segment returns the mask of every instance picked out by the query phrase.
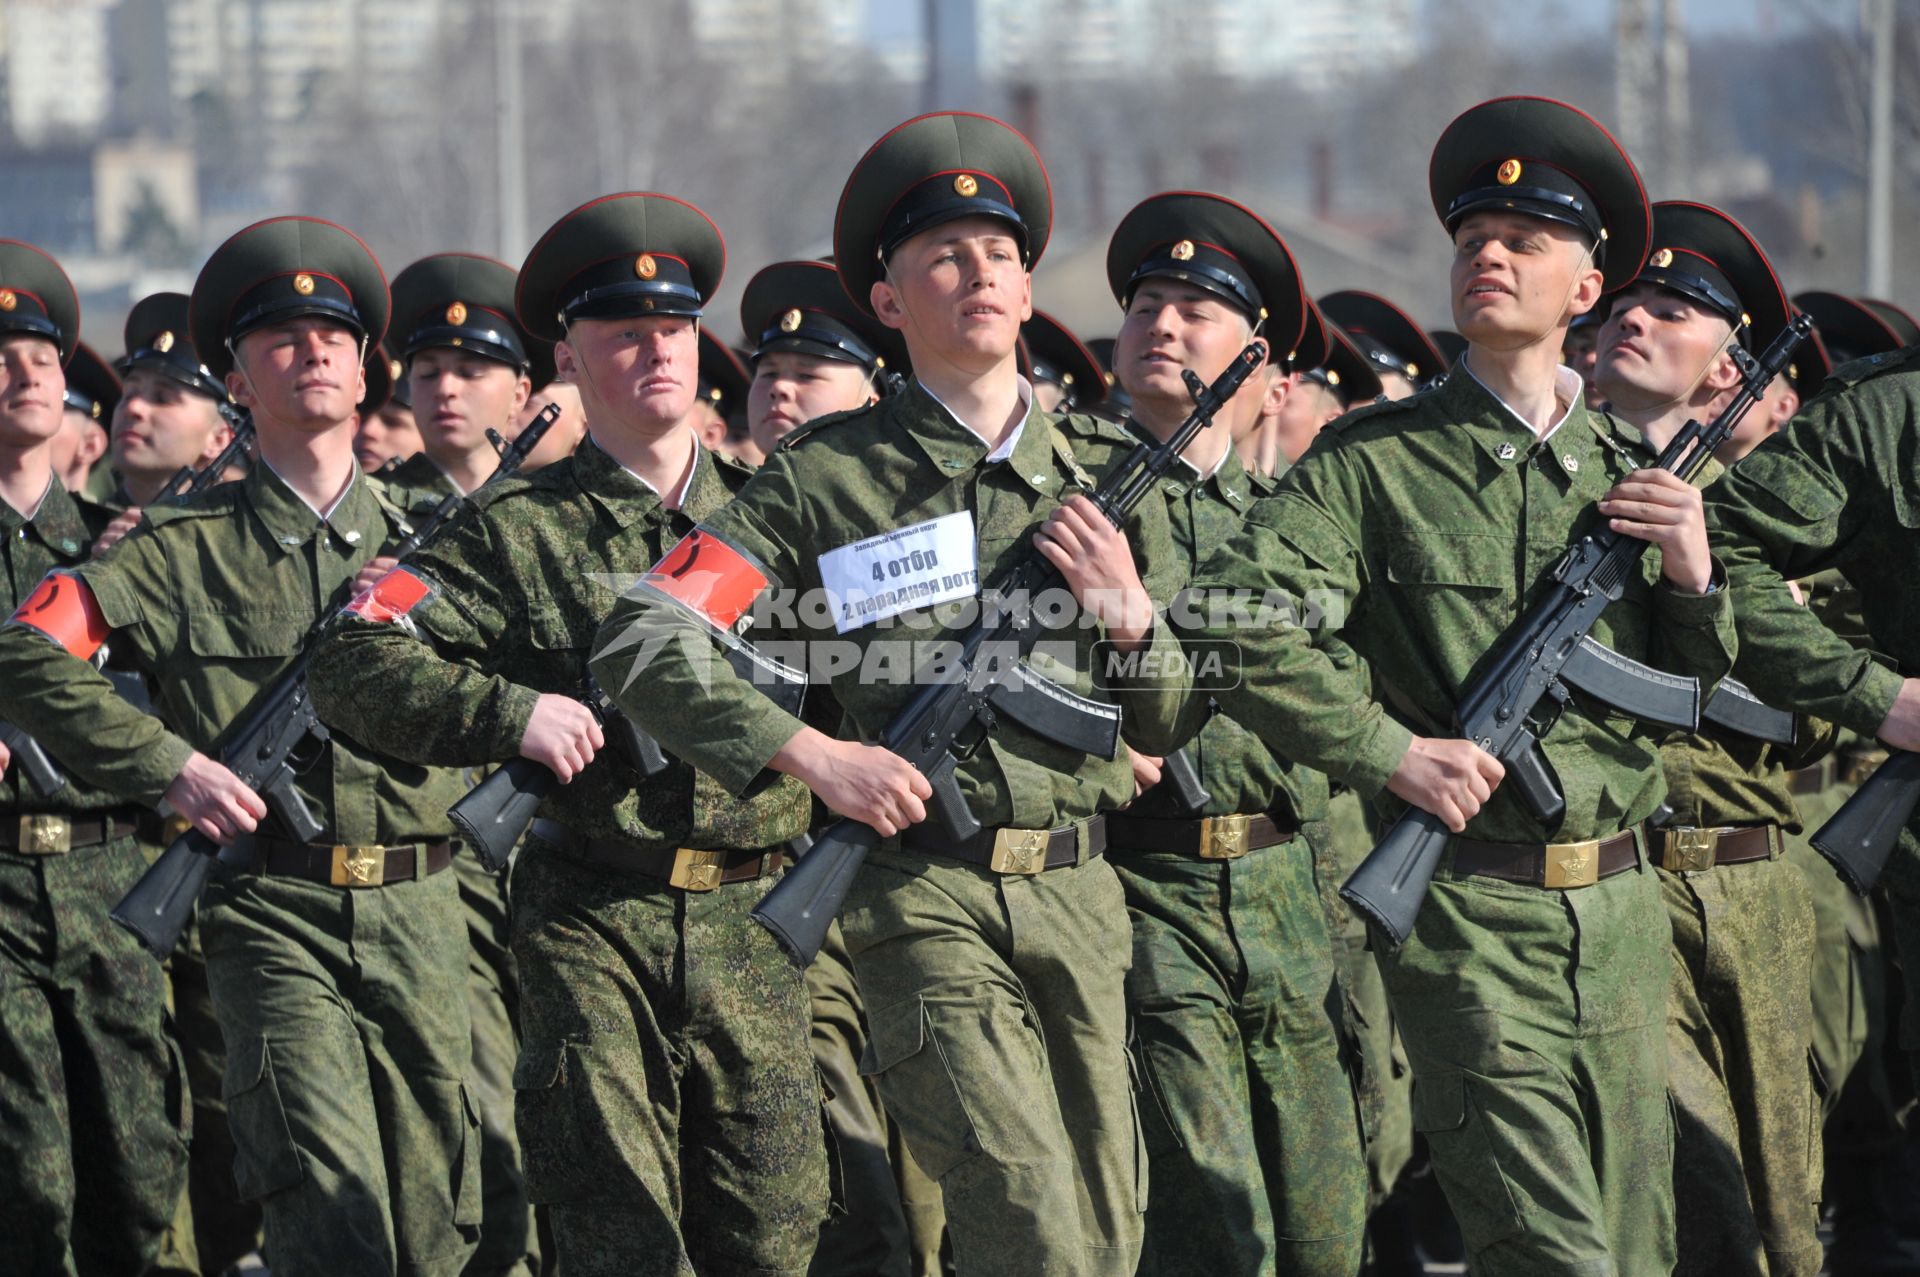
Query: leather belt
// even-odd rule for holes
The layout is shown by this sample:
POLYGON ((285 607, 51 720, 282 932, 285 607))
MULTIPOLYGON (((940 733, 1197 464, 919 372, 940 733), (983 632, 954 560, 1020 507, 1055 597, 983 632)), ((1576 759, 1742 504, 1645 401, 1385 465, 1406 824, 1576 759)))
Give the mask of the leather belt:
POLYGON ((1789 792, 1795 795, 1815 794, 1827 786, 1827 766, 1822 763, 1789 772, 1787 778, 1789 792))
POLYGON ((444 840, 432 843, 385 846, 366 846, 311 844, 256 834, 252 839, 252 860, 244 870, 268 876, 292 877, 317 884, 356 889, 374 887, 431 876, 447 869, 451 861, 451 844, 444 840))
POLYGON ((1002 874, 1035 875, 1047 870, 1077 864, 1079 836, 1083 828, 1088 841, 1088 860, 1102 855, 1107 847, 1106 817, 1097 815, 1085 821, 1048 830, 1005 828, 984 830, 970 838, 959 842, 931 839, 923 826, 912 826, 902 837, 902 849, 942 856, 977 865, 1002 874))
POLYGON ((28 814, 0 814, 0 850, 27 855, 55 855, 132 836, 136 823, 130 818, 118 818, 111 814, 75 817, 52 813, 28 814))
POLYGON ((1161 852, 1195 856, 1211 860, 1237 859, 1252 851, 1292 841, 1298 830, 1280 826, 1266 813, 1255 813, 1203 818, 1165 819, 1114 814, 1106 818, 1108 847, 1115 851, 1161 852))
POLYGON ((1461 837, 1451 839, 1454 871, 1559 890, 1580 888, 1637 867, 1638 857, 1634 832, 1624 831, 1606 838, 1571 843, 1533 844, 1487 842, 1461 837))
POLYGON ((784 846, 758 850, 665 848, 644 849, 621 841, 581 836, 552 821, 541 819, 533 822, 533 835, 567 854, 600 866, 659 879, 676 888, 692 892, 711 891, 722 885, 755 880, 780 867, 784 846))
POLYGON ((1772 859, 1785 848, 1778 825, 1766 824, 1740 827, 1645 827, 1650 857, 1662 868, 1671 872, 1701 872, 1719 865, 1743 863, 1772 859))

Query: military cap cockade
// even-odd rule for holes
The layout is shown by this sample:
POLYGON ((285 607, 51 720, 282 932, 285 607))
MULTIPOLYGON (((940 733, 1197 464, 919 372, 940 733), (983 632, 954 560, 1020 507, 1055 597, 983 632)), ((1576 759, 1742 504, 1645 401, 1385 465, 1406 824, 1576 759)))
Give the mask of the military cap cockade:
POLYGON ((1104 368, 1089 348, 1064 324, 1046 312, 1037 310, 1022 326, 1018 358, 1030 382, 1053 384, 1061 390, 1058 412, 1089 411, 1106 396, 1107 386, 1104 368))
POLYGON ((1862 357, 1895 351, 1905 345, 1900 334, 1885 317, 1861 300, 1828 291, 1809 291, 1793 296, 1793 305, 1813 318, 1818 334, 1834 364, 1843 364, 1862 357))
POLYGON ((741 300, 740 322, 756 357, 780 350, 854 363, 871 370, 905 371, 906 355, 899 333, 878 322, 864 308, 856 307, 844 289, 835 264, 814 260, 796 260, 773 263, 755 274, 747 284, 741 300))
POLYGON ((1361 290, 1344 290, 1324 295, 1317 304, 1324 317, 1340 327, 1377 369, 1394 372, 1418 386, 1447 370, 1449 363, 1431 337, 1401 309, 1383 297, 1361 290))
POLYGON ((1658 285, 1711 310, 1729 323, 1749 349, 1762 350, 1787 326, 1792 314, 1788 299, 1762 247, 1736 220, 1710 206, 1688 201, 1669 201, 1653 205, 1652 248, 1637 281, 1658 285))
POLYGON ((238 232, 217 248, 198 276, 191 296, 189 329, 196 352, 215 378, 223 379, 233 366, 232 349, 248 334, 260 328, 308 316, 332 319, 357 333, 372 350, 386 333, 391 301, 384 273, 369 247, 350 231, 324 219, 287 215, 260 221, 238 232))
POLYGON ((1317 305, 1308 302, 1306 330, 1291 362, 1292 369, 1328 388, 1346 406, 1370 402, 1381 394, 1384 387, 1372 362, 1340 327, 1326 319, 1317 305))
POLYGON ((672 316, 699 317, 724 275, 725 245, 717 226, 701 209, 676 197, 646 192, 627 192, 598 197, 561 217, 530 251, 519 273, 515 310, 525 332, 552 342, 565 339, 567 326, 576 320, 672 316))
POLYGON ((109 422, 122 394, 121 382, 107 362, 85 342, 78 345, 66 368, 65 407, 104 424, 109 422))
POLYGON ((458 349, 527 371, 531 364, 529 341, 514 313, 516 272, 504 262, 476 254, 454 252, 437 254, 416 261, 396 275, 391 286, 394 319, 391 338, 403 366, 409 366, 414 355, 429 348, 458 349))
POLYGON ((79 343, 79 307, 77 294, 67 275, 54 258, 34 246, 18 240, 0 239, 0 336, 17 333, 31 333, 45 338, 57 344, 63 366, 71 360, 79 343))
POLYGON ((833 242, 843 287, 856 306, 871 314, 870 287, 881 278, 884 264, 903 242, 927 230, 963 217, 986 216, 1008 224, 1022 247, 1026 270, 1031 271, 1043 254, 1051 231, 1051 192, 1045 168, 1029 140, 1010 126, 989 116, 960 112, 938 112, 909 119, 878 140, 855 166, 844 187, 836 215, 833 242))
POLYGON ((178 292, 157 292, 139 300, 130 311, 122 333, 127 354, 121 364, 123 374, 141 370, 161 374, 191 390, 224 403, 228 396, 224 385, 201 360, 190 332, 190 298, 178 292))
POLYGON ((1445 128, 1430 159, 1429 184, 1433 207, 1450 234, 1472 212, 1505 210, 1550 219, 1582 230, 1594 244, 1594 264, 1602 271, 1604 291, 1616 290, 1637 277, 1648 253, 1651 218, 1645 189, 1630 158, 1604 127, 1579 109, 1547 98, 1516 96, 1489 100, 1466 111, 1445 128))

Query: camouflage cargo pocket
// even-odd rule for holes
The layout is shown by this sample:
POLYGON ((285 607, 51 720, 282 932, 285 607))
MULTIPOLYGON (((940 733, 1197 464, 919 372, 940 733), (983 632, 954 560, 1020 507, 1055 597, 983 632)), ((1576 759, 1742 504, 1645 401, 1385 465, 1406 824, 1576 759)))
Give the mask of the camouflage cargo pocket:
POLYGON ((1458 1069, 1415 1075, 1411 1101, 1413 1129, 1427 1137, 1447 1200, 1469 1235, 1480 1249, 1524 1231, 1516 1202, 1478 1106, 1474 1102, 1468 1075, 1458 1069))
POLYGON ((577 1043, 524 1043, 514 1070, 515 1118, 530 1201, 537 1205, 552 1205, 581 1200, 592 1194, 593 1177, 589 1150, 600 1142, 578 1112, 581 1101, 573 1087, 585 1085, 585 1073, 577 1043))
POLYGON ((870 1036, 860 1064, 861 1075, 878 1077, 887 1112, 907 1134, 914 1157, 928 1176, 937 1182, 949 1172, 982 1153, 982 1145, 966 1107, 960 1084, 948 1066, 947 1053, 936 1038, 922 998, 915 996, 869 1013, 870 1036))
POLYGON ((234 1172, 240 1199, 252 1202, 301 1183, 305 1172, 288 1123, 273 1067, 271 1049, 265 1038, 250 1036, 231 1044, 223 1088, 231 1134, 236 1147, 234 1172))

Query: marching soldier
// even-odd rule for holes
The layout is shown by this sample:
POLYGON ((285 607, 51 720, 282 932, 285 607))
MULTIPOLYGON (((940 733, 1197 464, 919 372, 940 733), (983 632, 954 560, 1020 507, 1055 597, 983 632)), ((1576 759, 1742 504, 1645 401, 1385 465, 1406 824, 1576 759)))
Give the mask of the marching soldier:
POLYGON ((514 1076, 516 1121, 531 1200, 549 1207, 559 1269, 572 1275, 727 1271, 804 1272, 826 1206, 827 1178, 802 979, 747 913, 776 875, 783 843, 806 828, 807 794, 787 781, 740 802, 684 762, 643 781, 580 700, 592 634, 636 564, 651 562, 728 503, 747 476, 700 449, 694 435, 699 317, 719 281, 725 254, 717 228, 695 207, 664 195, 632 193, 598 198, 561 218, 537 243, 519 272, 515 311, 530 336, 557 340, 556 363, 585 401, 591 432, 572 457, 509 483, 457 534, 385 577, 316 653, 312 688, 323 715, 411 758, 474 767, 523 756, 546 764, 567 786, 547 801, 513 868, 512 948, 521 984, 521 1048, 514 1076))
MULTIPOLYGON (((1597 517, 1660 546, 1659 568, 1633 576, 1594 636, 1623 653, 1718 678, 1732 661, 1731 615, 1699 516, 1699 493, 1674 477, 1627 464, 1611 423, 1587 415, 1578 378, 1557 363, 1568 320, 1636 277, 1648 251, 1649 208, 1632 163, 1599 125, 1575 109, 1543 98, 1502 98, 1471 109, 1442 132, 1429 170, 1433 203, 1454 244, 1451 286, 1455 321, 1473 344, 1440 388, 1349 415, 1301 460, 1198 576, 1195 589, 1279 590, 1286 599, 1343 598, 1344 624, 1210 628, 1175 625, 1184 634, 1239 642, 1243 685, 1213 694, 1224 710, 1297 759, 1397 811, 1386 795, 1436 814, 1453 833, 1408 941, 1395 952, 1375 948, 1413 1071, 1413 1126, 1425 1136, 1477 1274, 1664 1273, 1672 1264, 1672 1186, 1645 1174, 1669 1155, 1664 1039, 1669 938, 1655 874, 1643 864, 1637 829, 1664 794, 1653 733, 1576 697, 1541 736, 1545 758, 1567 791, 1565 815, 1549 827, 1503 789, 1501 764, 1448 731, 1458 690, 1568 543, 1597 517), (1365 661, 1372 685, 1341 661, 1341 644, 1365 661)), ((1185 706, 1183 733, 1204 715, 1197 697, 1185 706)))
POLYGON ((387 475, 422 452, 422 439, 413 413, 410 388, 403 363, 390 355, 385 345, 371 353, 368 361, 370 401, 374 371, 383 367, 389 391, 373 408, 363 401, 358 412, 355 439, 355 456, 364 473, 387 475))
MULTIPOLYGON (((1826 754, 1834 735, 1828 724, 1798 721, 1784 740, 1767 741, 1703 721, 1697 732, 1675 732, 1661 746, 1669 794, 1645 832, 1674 933, 1673 995, 1669 1010, 1668 1085, 1677 1112, 1674 1162, 1680 1274, 1742 1272, 1761 1277, 1814 1277, 1823 1259, 1816 1230, 1819 1189, 1818 1103, 1807 1061, 1812 1042, 1813 907, 1804 878, 1784 857, 1786 835, 1802 828, 1788 773, 1826 754)), ((1742 384, 1731 350, 1763 351, 1791 319, 1787 299, 1761 247, 1732 218, 1703 204, 1666 202, 1653 205, 1653 251, 1637 279, 1615 295, 1599 336, 1596 381, 1615 415, 1640 431, 1644 457, 1659 453, 1690 419, 1710 420, 1742 384)), ((1702 486, 1716 478, 1720 467, 1709 465, 1702 486)))
POLYGON ((247 477, 186 503, 152 508, 108 558, 58 568, 0 630, 0 713, 36 733, 81 775, 143 805, 166 805, 221 844, 245 838, 241 871, 209 883, 199 913, 211 992, 226 1048, 224 1085, 241 1197, 261 1203, 275 1273, 407 1272, 457 1275, 471 1252, 479 1218, 478 1130, 464 1080, 468 1063, 464 935, 449 857, 445 809, 458 795, 458 777, 378 756, 340 732, 295 785, 324 832, 315 844, 293 839, 254 792, 209 754, 219 737, 300 653, 313 623, 347 597, 356 573, 405 522, 360 473, 351 453, 354 406, 363 393, 362 354, 386 329, 388 288, 373 255, 349 232, 316 218, 278 217, 244 229, 216 250, 197 280, 191 307, 192 347, 256 420, 259 460, 247 477), (84 659, 108 637, 149 676, 157 706, 177 731, 122 701, 84 659))
POLYGON ((704 448, 716 452, 730 452, 727 446, 732 422, 739 414, 749 387, 751 375, 739 355, 704 326, 700 331, 700 370, 696 411, 699 422, 696 431, 704 448))
POLYGON ((1022 371, 1033 386, 1042 411, 1050 413, 1096 413, 1107 392, 1104 368, 1092 351, 1065 325, 1045 312, 1037 310, 1023 326, 1020 348, 1022 371))
POLYGON ((56 474, 69 494, 83 493, 92 467, 108 451, 108 426, 122 393, 121 383, 111 367, 84 342, 80 342, 67 368, 62 431, 56 436, 50 458, 56 474))
POLYGON ((1429 336, 1406 313, 1382 296, 1358 290, 1347 290, 1324 295, 1317 303, 1323 315, 1342 330, 1370 362, 1381 382, 1381 394, 1396 401, 1407 397, 1447 370, 1447 361, 1429 336))
POLYGON ((1258 487, 1263 489, 1306 451, 1323 428, 1354 405, 1368 402, 1381 393, 1382 383, 1373 365, 1348 336, 1309 300, 1306 325, 1297 349, 1266 367, 1267 393, 1258 419, 1235 441, 1240 457, 1258 487))
MULTIPOLYGON (((1126 1051, 1123 979, 1130 954, 1120 885, 1105 858, 1104 812, 1133 797, 1132 769, 1000 721, 957 768, 956 783, 984 832, 957 840, 925 820, 928 781, 885 748, 830 738, 781 709, 723 664, 704 670, 688 649, 705 651, 712 632, 642 592, 626 596, 603 627, 598 677, 641 725, 737 793, 768 767, 803 779, 830 809, 871 826, 884 839, 855 874, 841 921, 872 1035, 866 1065, 919 1164, 941 1183, 955 1263, 960 1270, 1132 1273, 1139 1253, 1144 1186, 1126 1051), (662 627, 670 640, 633 651, 632 640, 662 627)), ((835 224, 835 256, 848 297, 903 335, 917 379, 901 394, 791 433, 737 500, 701 525, 698 575, 667 562, 646 580, 662 591, 713 582, 714 562, 740 608, 772 587, 800 592, 790 630, 809 643, 859 740, 872 740, 913 692, 914 639, 938 641, 1041 525, 1040 547, 1117 645, 1171 655, 1127 539, 1072 490, 1092 484, 1016 369, 1018 329, 1030 312, 1031 268, 1047 245, 1051 210, 1044 168, 1025 137, 987 116, 939 112, 904 123, 877 142, 849 175, 835 224)), ((1044 672, 1091 699, 1094 629, 1073 608, 1044 672)), ((1148 503, 1132 526, 1151 580, 1162 581, 1171 552, 1163 511, 1148 503)), ((730 627, 732 604, 699 612, 708 624, 730 627)))
POLYGON ((587 424, 581 397, 577 387, 556 377, 535 391, 513 424, 511 437, 515 438, 550 405, 557 405, 561 410, 522 465, 522 473, 530 473, 572 455, 586 434, 587 424))

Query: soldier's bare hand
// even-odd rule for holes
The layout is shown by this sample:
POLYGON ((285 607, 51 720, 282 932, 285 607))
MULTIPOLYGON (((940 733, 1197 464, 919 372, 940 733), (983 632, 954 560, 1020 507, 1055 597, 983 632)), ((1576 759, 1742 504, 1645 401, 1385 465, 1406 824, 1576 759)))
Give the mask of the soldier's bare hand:
POLYGON ((1910 751, 1920 750, 1920 679, 1906 678, 1903 683, 1894 703, 1877 733, 1879 739, 1890 747, 1910 751))
POLYGON ((191 822, 198 831, 224 846, 243 834, 253 832, 268 813, 264 801, 237 776, 219 762, 195 751, 165 792, 164 801, 178 814, 191 822))
POLYGON ((1704 594, 1712 579, 1712 558, 1704 522, 1703 505, 1699 490, 1673 474, 1660 470, 1642 470, 1633 472, 1602 499, 1599 506, 1614 530, 1661 546, 1663 575, 1678 589, 1691 594, 1704 594))
POLYGON ((1386 785, 1390 791, 1411 804, 1440 818, 1453 833, 1460 833, 1481 809, 1505 775, 1502 763, 1467 740, 1416 737, 1386 785))
POLYGON ((11 760, 10 750, 4 743, 0 741, 0 779, 4 779, 5 774, 11 760))
POLYGON ((138 525, 142 512, 141 507, 132 507, 114 517, 94 542, 91 551, 92 557, 97 558, 102 556, 129 533, 138 525))
POLYGON ((1157 785, 1162 777, 1162 758, 1146 755, 1130 750, 1129 754, 1132 772, 1135 783, 1135 793, 1136 797, 1157 785))
POLYGON ((370 588, 399 563, 395 557, 382 555, 368 560, 357 573, 353 586, 353 594, 357 595, 370 588))
POLYGON ((1035 546, 1062 573, 1073 596, 1083 609, 1106 624, 1108 636, 1121 651, 1131 651, 1141 644, 1151 631, 1154 608, 1140 580, 1130 543, 1086 496, 1076 495, 1050 514, 1035 537, 1035 546))
POLYGON ((605 743, 602 728, 593 713, 574 698, 555 694, 541 694, 537 700, 520 743, 520 755, 549 767, 563 784, 568 783, 586 767, 605 743))
POLYGON ((771 768, 801 779, 832 811, 867 825, 886 838, 926 819, 925 801, 931 797, 932 789, 926 778, 899 756, 882 747, 832 739, 812 728, 802 728, 770 761, 771 768))

